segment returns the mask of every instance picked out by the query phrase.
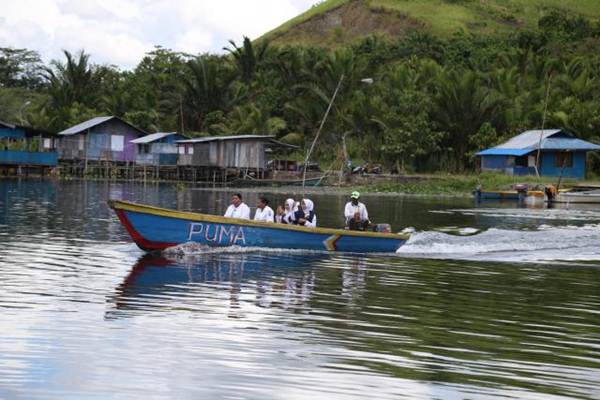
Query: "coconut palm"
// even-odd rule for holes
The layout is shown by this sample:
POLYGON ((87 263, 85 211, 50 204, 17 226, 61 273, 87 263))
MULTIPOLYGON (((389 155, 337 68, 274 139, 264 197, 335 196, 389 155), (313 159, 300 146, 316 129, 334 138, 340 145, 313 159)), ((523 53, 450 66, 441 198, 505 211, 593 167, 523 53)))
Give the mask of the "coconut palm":
POLYGON ((46 76, 48 80, 48 90, 54 107, 67 107, 76 102, 90 107, 94 106, 98 99, 98 94, 100 86, 102 73, 89 61, 90 55, 81 50, 75 56, 66 50, 62 50, 66 59, 64 63, 57 60, 51 61, 51 68, 46 68, 46 76))
POLYGON ((268 42, 264 42, 259 45, 257 49, 255 49, 253 43, 249 38, 244 36, 242 47, 238 47, 235 41, 229 39, 230 47, 224 47, 223 50, 227 51, 233 56, 242 80, 246 83, 248 83, 253 79, 256 72, 268 49, 268 42))

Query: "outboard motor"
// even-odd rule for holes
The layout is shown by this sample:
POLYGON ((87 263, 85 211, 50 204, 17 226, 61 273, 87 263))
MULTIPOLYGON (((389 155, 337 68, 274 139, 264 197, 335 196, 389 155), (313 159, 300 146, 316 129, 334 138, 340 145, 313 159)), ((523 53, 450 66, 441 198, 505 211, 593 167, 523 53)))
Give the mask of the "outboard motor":
POLYGON ((390 224, 384 223, 374 224, 374 232, 389 233, 391 233, 391 228, 390 224))

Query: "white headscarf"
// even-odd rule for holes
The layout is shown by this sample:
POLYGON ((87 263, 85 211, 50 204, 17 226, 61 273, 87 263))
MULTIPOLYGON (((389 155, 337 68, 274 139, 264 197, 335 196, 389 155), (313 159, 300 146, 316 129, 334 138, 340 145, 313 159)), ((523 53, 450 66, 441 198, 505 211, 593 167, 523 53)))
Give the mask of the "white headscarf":
POLYGON ((310 213, 312 210, 313 212, 314 204, 310 199, 309 199, 303 199, 302 201, 304 204, 303 211, 306 213, 310 213))
POLYGON ((296 203, 294 199, 290 198, 285 201, 285 205, 286 205, 288 209, 286 211, 285 209, 285 214, 283 217, 284 221, 288 223, 289 224, 293 223, 294 219, 294 214, 296 210, 296 203))
POLYGON ((292 214, 295 210, 295 208, 296 202, 291 198, 290 198, 285 201, 285 204, 288 208, 289 209, 285 212, 292 212, 292 214))

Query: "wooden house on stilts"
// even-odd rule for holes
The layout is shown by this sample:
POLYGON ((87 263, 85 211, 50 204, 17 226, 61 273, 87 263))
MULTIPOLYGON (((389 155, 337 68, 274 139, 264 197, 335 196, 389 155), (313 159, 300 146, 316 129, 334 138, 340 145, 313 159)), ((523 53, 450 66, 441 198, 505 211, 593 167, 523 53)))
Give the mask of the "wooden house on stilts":
POLYGON ((178 164, 180 175, 183 179, 210 181, 227 181, 228 177, 245 177, 250 176, 257 179, 264 178, 267 170, 267 154, 273 146, 290 146, 283 143, 276 141, 274 136, 256 135, 237 135, 235 136, 216 136, 182 140, 177 141, 178 147, 178 164))
POLYGON ((137 152, 136 145, 131 141, 148 134, 144 131, 115 116, 104 116, 94 118, 71 127, 59 133, 60 139, 58 148, 59 158, 64 168, 71 168, 73 173, 83 173, 91 168, 94 172, 102 175, 115 168, 120 171, 120 175, 129 175, 130 168, 135 164, 137 152))

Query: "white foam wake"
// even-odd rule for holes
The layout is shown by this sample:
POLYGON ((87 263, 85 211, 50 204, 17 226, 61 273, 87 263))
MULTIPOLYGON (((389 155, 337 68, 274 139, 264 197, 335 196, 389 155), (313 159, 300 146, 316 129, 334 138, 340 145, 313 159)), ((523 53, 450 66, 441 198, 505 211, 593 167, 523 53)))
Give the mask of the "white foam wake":
POLYGON ((397 251, 400 255, 431 258, 484 259, 507 261, 580 260, 600 260, 600 225, 592 224, 578 227, 574 226, 556 227, 540 226, 538 230, 520 230, 492 229, 470 236, 458 236, 436 231, 418 232, 412 235, 409 241, 397 251))
POLYGON ((165 257, 172 258, 179 258, 196 257, 211 254, 229 254, 250 253, 259 252, 264 253, 287 254, 299 254, 312 253, 316 254, 325 252, 311 250, 289 249, 258 247, 225 246, 210 246, 194 242, 188 242, 183 244, 165 249, 161 252, 165 257))

